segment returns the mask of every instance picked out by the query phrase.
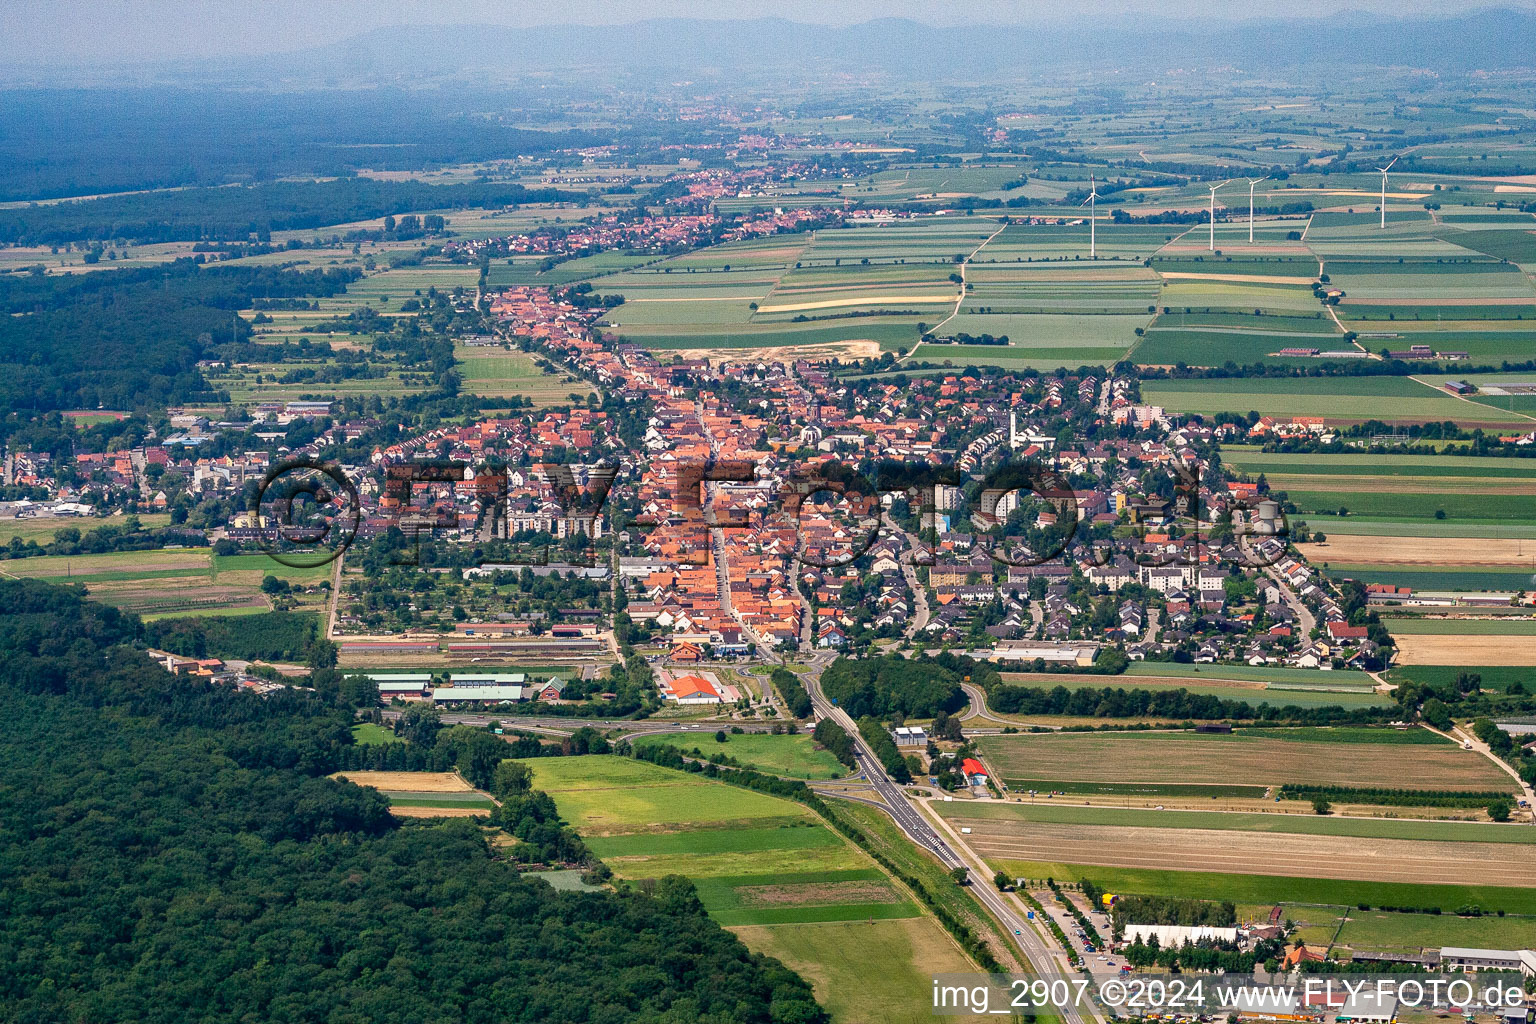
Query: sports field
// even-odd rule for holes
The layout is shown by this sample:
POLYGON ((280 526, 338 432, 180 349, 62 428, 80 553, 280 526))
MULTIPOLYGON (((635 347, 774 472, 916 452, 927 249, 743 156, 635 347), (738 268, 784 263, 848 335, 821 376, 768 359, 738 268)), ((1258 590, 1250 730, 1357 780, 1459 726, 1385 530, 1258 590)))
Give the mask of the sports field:
POLYGON ((536 406, 570 403, 569 394, 574 393, 584 398, 592 388, 589 383, 566 374, 551 372, 543 367, 530 354, 493 347, 477 347, 457 346, 455 350, 456 368, 462 378, 461 389, 470 394, 499 398, 517 396, 527 397, 536 406))

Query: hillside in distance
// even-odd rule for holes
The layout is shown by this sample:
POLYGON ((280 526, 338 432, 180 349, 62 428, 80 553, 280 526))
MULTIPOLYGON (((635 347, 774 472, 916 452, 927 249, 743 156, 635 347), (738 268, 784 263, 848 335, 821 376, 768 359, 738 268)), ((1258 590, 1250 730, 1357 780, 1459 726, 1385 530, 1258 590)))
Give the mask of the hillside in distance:
POLYGON ((710 74, 734 70, 769 71, 820 67, 917 79, 1009 74, 1110 65, 1152 71, 1194 66, 1232 66, 1249 69, 1331 68, 1334 75, 1366 66, 1411 66, 1446 72, 1523 67, 1536 40, 1536 16, 1520 11, 1489 9, 1449 18, 1393 19, 1348 12, 1335 17, 1211 23, 1139 17, 1099 23, 1087 34, 1077 22, 1047 22, 1025 25, 973 25, 934 27, 903 19, 882 19, 844 27, 803 24, 777 18, 736 21, 653 19, 625 26, 562 25, 525 29, 489 25, 385 28, 292 56, 306 63, 362 70, 437 72, 469 68, 546 69, 597 66, 644 75, 710 74))

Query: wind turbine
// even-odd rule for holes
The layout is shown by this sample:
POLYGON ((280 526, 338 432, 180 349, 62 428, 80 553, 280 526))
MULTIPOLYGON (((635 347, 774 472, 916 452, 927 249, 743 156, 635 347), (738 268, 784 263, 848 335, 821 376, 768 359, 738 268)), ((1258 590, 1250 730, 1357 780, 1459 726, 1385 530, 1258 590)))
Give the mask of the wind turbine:
POLYGON ((1090 259, 1096 259, 1096 200, 1098 196, 1096 190, 1096 178, 1090 174, 1090 195, 1079 205, 1090 205, 1090 259))
POLYGON ((1250 245, 1253 241, 1254 227, 1254 187, 1259 183, 1265 180, 1268 180, 1268 176, 1258 179, 1249 179, 1250 192, 1249 240, 1250 245))
POLYGON ((1214 237, 1215 212, 1216 208, 1215 200, 1216 192, 1232 179, 1228 180, 1216 185, 1208 186, 1211 194, 1210 199, 1210 235, 1209 250, 1215 252, 1214 237))
POLYGON ((1387 183, 1387 177, 1390 167, 1394 165, 1396 161, 1399 157, 1394 157, 1386 166, 1377 168, 1380 172, 1382 176, 1381 197, 1381 228, 1385 229, 1385 206, 1387 183))

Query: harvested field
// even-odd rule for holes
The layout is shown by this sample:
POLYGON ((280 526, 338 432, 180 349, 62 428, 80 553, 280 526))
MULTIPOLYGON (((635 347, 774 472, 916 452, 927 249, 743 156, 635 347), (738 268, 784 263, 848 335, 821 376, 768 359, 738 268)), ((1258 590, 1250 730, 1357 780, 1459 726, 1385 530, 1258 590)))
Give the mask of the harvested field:
POLYGON ((879 342, 866 339, 852 339, 842 342, 754 347, 749 349, 739 348, 712 348, 668 349, 666 355, 675 354, 684 359, 706 359, 715 364, 724 361, 738 361, 749 358, 754 361, 787 363, 802 359, 823 360, 832 358, 843 359, 864 359, 877 358, 881 353, 879 342))
POLYGON ((389 812, 397 817, 431 818, 483 816, 489 813, 486 809, 474 806, 454 807, 407 805, 392 805, 389 812))
POLYGON ((355 783, 388 792, 441 793, 470 792, 472 788, 461 776, 451 772, 401 772, 379 771, 350 771, 332 774, 333 779, 343 777, 355 783))
POLYGON ((1536 861, 1518 844, 1473 844, 1235 832, 1219 830, 1145 828, 1073 824, 1007 823, 985 818, 955 819, 953 825, 973 828, 968 843, 990 861, 1011 860, 1076 863, 1112 867, 1325 877, 1350 880, 1434 883, 1450 878, 1476 878, 1480 884, 1519 887, 1536 886, 1536 861))
POLYGON ((1321 742, 1246 735, 1241 731, 1227 735, 1174 732, 1115 735, 1069 734, 984 737, 979 740, 983 754, 1005 781, 1011 778, 1082 783, 1229 786, 1269 786, 1287 783, 1391 787, 1404 786, 1404 779, 1433 780, 1434 789, 1480 790, 1508 789, 1510 779, 1484 758, 1450 744, 1403 745, 1351 742, 1321 742))
POLYGON ((1224 274, 1180 272, 1159 272, 1163 278, 1171 280, 1197 280, 1227 282, 1273 284, 1309 286, 1316 280, 1312 277, 1224 274))
POLYGON ((1433 538, 1349 535, 1326 528, 1327 542, 1323 544, 1300 544, 1296 546, 1311 563, 1330 562, 1344 564, 1427 566, 1536 568, 1536 544, 1514 539, 1470 538, 1443 537, 1433 538))
POLYGON ((1399 634, 1393 634, 1398 648, 1397 664, 1405 665, 1457 666, 1480 665, 1505 666, 1528 666, 1536 664, 1536 636, 1505 635, 1492 638, 1485 634, 1399 634))
POLYGON ((760 305, 757 312, 761 314, 808 311, 851 306, 876 305, 922 304, 939 305, 953 303, 958 296, 954 294, 877 294, 844 298, 774 305, 760 305))

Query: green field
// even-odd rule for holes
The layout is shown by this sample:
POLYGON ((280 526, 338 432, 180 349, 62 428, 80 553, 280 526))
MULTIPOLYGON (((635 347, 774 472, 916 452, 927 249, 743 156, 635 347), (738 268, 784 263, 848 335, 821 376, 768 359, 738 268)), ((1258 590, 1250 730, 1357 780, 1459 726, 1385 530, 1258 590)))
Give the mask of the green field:
POLYGON ((847 769, 823 748, 819 750, 809 734, 781 735, 747 733, 738 735, 729 733, 727 743, 718 743, 712 737, 693 734, 672 734, 641 737, 633 742, 638 746, 666 744, 685 750, 702 749, 706 755, 723 754, 762 772, 800 779, 831 779, 847 774, 847 769))
POLYGON ((1232 469, 1245 473, 1363 476, 1431 477, 1435 476, 1496 478, 1501 479, 1536 479, 1536 460, 1508 457, 1484 457, 1449 455, 1399 455, 1376 453, 1302 453, 1268 452, 1249 446, 1226 446, 1222 448, 1223 462, 1232 469))
POLYGON ((972 801, 933 804, 946 817, 980 818, 1034 822, 1107 825, 1149 828, 1177 828, 1431 841, 1536 844, 1536 829, 1513 824, 1343 817, 1296 813, 1269 814, 1238 812, 1134 809, 1058 804, 985 803, 972 801))
POLYGON ((495 398, 519 396, 528 398, 536 406, 568 404, 571 392, 584 397, 592 389, 589 383, 564 374, 552 373, 546 370, 528 353, 496 347, 475 347, 459 346, 454 350, 457 369, 462 377, 462 389, 468 393, 495 398))
POLYGON ((1330 675, 1348 676, 1356 674, 1341 671, 1325 673, 1311 670, 1312 678, 1304 682, 1271 682, 1255 685, 1238 678, 1238 668, 1228 673, 1227 666, 1208 666, 1205 676, 1182 676, 1170 673, 1167 677, 1127 673, 1118 676, 1035 673, 1004 673, 1004 681, 1012 684, 1048 688, 1062 686, 1069 690, 1113 688, 1122 689, 1170 690, 1183 689, 1195 694, 1258 705, 1310 707, 1339 706, 1347 707, 1380 706, 1391 702, 1384 695, 1374 692, 1369 685, 1352 686, 1345 680, 1334 683, 1330 675))
POLYGON ((1375 684, 1366 673, 1342 670, 1323 673, 1316 670, 1275 666, 1205 666, 1166 662, 1139 661, 1128 664, 1125 676, 1187 676, 1194 680, 1231 680, 1276 683, 1296 683, 1313 685, 1370 687, 1375 684))
POLYGON ((454 809, 468 807, 489 811, 496 806, 494 802, 480 794, 469 794, 465 795, 436 793, 412 795, 408 794, 386 793, 387 798, 392 806, 454 809))
POLYGON ((773 955, 807 978, 838 1021, 866 1021, 870 1000, 849 993, 877 973, 880 993, 895 993, 890 1008, 896 1020, 927 1018, 927 1005, 913 995, 926 990, 931 970, 963 971, 975 969, 941 927, 879 866, 802 805, 684 772, 615 755, 531 759, 535 787, 551 794, 559 810, 623 881, 682 874, 694 880, 701 901, 714 919, 736 931, 753 950, 773 955))
POLYGON ((1516 682, 1520 682, 1530 692, 1536 692, 1536 668, 1521 666, 1428 666, 1417 665, 1396 667, 1388 671, 1387 679, 1393 683, 1414 682, 1437 687, 1453 687, 1457 676, 1463 672, 1478 674, 1481 678, 1480 685, 1483 689, 1503 691, 1516 682))
POLYGON ((1480 948, 1531 948, 1536 942, 1536 917, 1465 917, 1363 911, 1350 907, 1346 920, 1338 934, 1337 944, 1356 950, 1412 950, 1448 946, 1474 946, 1480 948))
POLYGON ((355 744, 380 744, 402 742, 392 731, 374 723, 358 723, 352 727, 352 734, 355 744))
POLYGON ((1417 591, 1446 592, 1473 592, 1480 591, 1511 592, 1536 590, 1536 579, 1532 573, 1519 571, 1471 570, 1396 570, 1364 565, 1329 564, 1326 571, 1330 576, 1354 578, 1369 583, 1380 583, 1410 587, 1417 591))
POLYGON ((1383 618, 1382 622, 1391 633, 1413 635, 1438 635, 1442 634, 1465 635, 1512 636, 1536 635, 1536 619, 1525 617, 1513 617, 1506 619, 1433 619, 1411 618, 1383 618))
POLYGON ((534 772, 534 787, 554 796, 562 814, 584 835, 594 836, 634 831, 637 827, 676 826, 700 827, 768 820, 809 820, 812 814, 800 805, 741 788, 708 781, 693 775, 622 757, 543 758, 529 762, 534 772))
POLYGON ((860 920, 841 923, 823 923, 795 926, 750 926, 731 929, 753 950, 780 959, 811 983, 818 1000, 835 1022, 893 1024, 931 1024, 931 974, 976 970, 943 931, 926 919, 894 920, 860 920))
MULTIPOLYGON (((49 517, 8 518, 0 519, 0 545, 8 545, 12 539, 18 537, 25 541, 35 541, 42 546, 53 542, 55 532, 64 529, 76 529, 83 534, 105 526, 122 526, 125 517, 49 517)), ((161 528, 170 525, 170 515, 166 513, 140 513, 136 516, 145 530, 161 528)))

